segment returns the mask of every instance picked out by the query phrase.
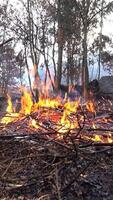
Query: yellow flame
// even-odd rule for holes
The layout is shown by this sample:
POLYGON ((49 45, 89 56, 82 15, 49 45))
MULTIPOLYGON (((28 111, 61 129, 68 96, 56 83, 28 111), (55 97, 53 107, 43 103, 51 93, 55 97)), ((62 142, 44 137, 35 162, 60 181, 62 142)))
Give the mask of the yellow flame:
POLYGON ((19 113, 18 115, 18 113, 14 113, 13 104, 11 98, 9 94, 7 94, 8 99, 7 102, 8 106, 7 104, 6 112, 8 112, 5 117, 4 116, 1 120, 1 123, 6 124, 11 123, 9 122, 13 122, 17 120, 18 120, 19 113))
POLYGON ((101 140, 101 136, 97 135, 96 135, 91 139, 96 142, 101 142, 102 138, 101 140))
POLYGON ((39 102, 35 105, 38 107, 42 107, 55 108, 59 106, 60 104, 60 102, 56 99, 48 99, 50 98, 43 99, 39 98, 39 102))
MULTIPOLYGON (((56 124, 56 129, 58 133, 57 135, 58 139, 62 139, 66 132, 70 131, 71 135, 72 134, 74 133, 73 129, 79 128, 79 126, 78 122, 76 118, 76 114, 80 104, 80 102, 79 100, 72 102, 68 101, 63 101, 63 104, 60 98, 51 99, 45 95, 45 98, 40 97, 38 103, 33 104, 31 93, 24 89, 22 89, 23 93, 23 95, 21 99, 21 109, 19 113, 14 112, 14 110, 10 95, 6 95, 8 96, 8 105, 6 110, 8 114, 4 117, 2 118, 1 123, 8 124, 8 123, 17 121, 18 119, 22 119, 23 115, 28 115, 32 113, 33 112, 41 111, 40 107, 41 108, 52 108, 52 112, 54 113, 55 109, 58 108, 62 109, 63 107, 63 113, 59 112, 60 114, 56 117, 55 115, 55 121, 57 118, 58 124, 57 126, 56 124), (73 116, 72 114, 74 114, 74 118, 73 116)), ((111 134, 109 133, 107 137, 105 136, 99 136, 98 134, 93 137, 94 136, 90 137, 87 136, 87 139, 91 139, 92 141, 99 142, 106 142, 111 143, 113 142, 113 138, 111 134)), ((86 109, 90 112, 92 113, 96 113, 95 108, 95 106, 93 102, 89 101, 86 105, 86 109)), ((29 123, 29 126, 39 129, 39 125, 38 125, 36 120, 34 119, 30 119, 28 123, 29 123)), ((44 117, 47 119, 49 119, 49 114, 50 109, 43 109, 44 111, 47 110, 45 114, 44 112, 44 117)), ((97 124, 94 122, 92 123, 91 121, 91 124, 95 130, 97 128, 97 124)), ((79 118, 80 121, 84 121, 84 117, 82 114, 79 118)), ((102 120, 106 122, 107 122, 105 117, 104 119, 100 119, 102 120)), ((47 91, 49 90, 46 87, 47 91)), ((86 136, 83 137, 86 138, 86 136)))
POLYGON ((37 125, 37 121, 35 119, 31 119, 33 120, 30 120, 29 125, 37 129, 40 127, 37 125))
POLYGON ((87 101, 86 107, 88 111, 92 113, 96 113, 95 107, 93 102, 89 101, 88 103, 87 101))
POLYGON ((108 143, 112 143, 113 141, 112 135, 109 133, 107 140, 108 143))
POLYGON ((19 113, 12 113, 9 115, 7 115, 1 119, 1 123, 5 124, 9 124, 8 123, 17 121, 19 119, 18 116, 19 118, 19 113))
POLYGON ((24 92, 24 93, 21 99, 21 108, 20 113, 25 114, 23 115, 27 115, 31 113, 33 104, 32 98, 29 92, 25 91, 24 92))
POLYGON ((13 112, 13 106, 11 98, 9 94, 7 94, 8 100, 7 102, 8 104, 6 111, 6 112, 11 113, 13 112))
POLYGON ((70 115, 71 112, 77 112, 78 107, 80 103, 78 99, 77 101, 72 102, 68 101, 69 102, 65 103, 64 107, 70 115))
MULTIPOLYGON (((64 109, 62 117, 59 123, 61 127, 59 131, 60 133, 64 133, 68 131, 69 129, 71 130, 75 128, 78 128, 79 127, 78 124, 77 120, 76 120, 73 122, 72 123, 70 119, 69 121, 69 117, 71 113, 76 112, 77 112, 77 109, 79 105, 79 101, 71 102, 68 101, 68 102, 64 104, 64 109)), ((58 134, 59 139, 61 137, 62 139, 62 134, 61 136, 58 134)))

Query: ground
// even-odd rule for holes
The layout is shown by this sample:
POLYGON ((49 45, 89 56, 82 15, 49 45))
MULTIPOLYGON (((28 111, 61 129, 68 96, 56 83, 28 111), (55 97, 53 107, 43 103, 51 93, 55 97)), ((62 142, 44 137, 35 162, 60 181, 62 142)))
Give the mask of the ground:
MULTIPOLYGON (((58 120, 63 111, 63 107, 55 108, 46 108, 44 107, 40 109, 40 113, 36 112, 26 116, 16 122, 12 122, 7 125, 0 124, 0 199, 9 200, 13 200, 17 199, 26 200, 32 199, 37 200, 93 200, 113 200, 113 145, 112 138, 113 131, 112 127, 113 121, 113 106, 112 102, 106 101, 103 103, 99 101, 98 106, 97 113, 91 113, 83 106, 78 108, 77 115, 73 112, 69 117, 70 120, 78 120, 79 124, 79 128, 72 130, 71 133, 69 129, 60 139, 54 128, 58 124, 57 119, 58 120), (29 119, 36 119, 40 126, 39 130, 29 126, 28 127, 29 122, 29 119), (94 135, 100 136, 102 141, 93 141, 94 135), (84 117, 84 121, 79 120, 82 114, 84 117), (93 127, 94 124, 97 128, 93 127)), ((1 111, 1 117, 3 114, 1 111)))

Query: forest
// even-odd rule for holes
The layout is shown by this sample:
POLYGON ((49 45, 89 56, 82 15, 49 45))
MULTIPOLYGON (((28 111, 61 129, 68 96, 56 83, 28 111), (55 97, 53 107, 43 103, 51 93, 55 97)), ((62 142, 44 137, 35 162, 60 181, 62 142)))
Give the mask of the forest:
MULTIPOLYGON (((111 14, 113 9, 113 1, 108 2, 104 0, 96 1, 74 1, 76 0, 68 1, 63 0, 55 1, 47 1, 33 0, 24 1, 18 0, 14 2, 7 0, 2 3, 0 7, 0 26, 1 30, 0 39, 1 42, 0 47, 0 58, 1 56, 0 71, 1 81, 0 85, 2 93, 6 93, 9 86, 17 83, 21 86, 25 84, 24 79, 28 79, 27 82, 32 91, 33 81, 37 77, 38 81, 33 82, 40 82, 41 78, 38 71, 44 67, 45 69, 45 73, 44 84, 49 80, 53 89, 59 90, 62 83, 62 79, 65 80, 65 85, 82 84, 83 86, 84 96, 87 96, 88 84, 90 80, 89 73, 90 65, 98 64, 98 74, 97 79, 100 80, 100 69, 102 65, 109 69, 112 68, 112 38, 108 35, 104 35, 103 29, 105 18, 111 14), (34 77, 30 70, 34 71, 34 77), (24 76, 26 70, 27 75, 24 76)), ((38 88, 39 83, 36 83, 38 88)))
POLYGON ((0 200, 7 200, 92 200, 113 200, 113 96, 113 37, 112 32, 113 0, 3 0, 0 5, 0 200), (106 22, 110 33, 106 34, 106 22))

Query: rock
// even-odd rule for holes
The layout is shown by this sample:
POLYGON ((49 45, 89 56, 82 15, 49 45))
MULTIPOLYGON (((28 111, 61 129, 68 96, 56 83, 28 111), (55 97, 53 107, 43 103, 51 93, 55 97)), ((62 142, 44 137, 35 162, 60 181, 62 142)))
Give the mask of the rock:
POLYGON ((109 98, 113 100, 113 76, 103 76, 99 81, 100 93, 103 95, 101 96, 107 97, 111 97, 109 98))

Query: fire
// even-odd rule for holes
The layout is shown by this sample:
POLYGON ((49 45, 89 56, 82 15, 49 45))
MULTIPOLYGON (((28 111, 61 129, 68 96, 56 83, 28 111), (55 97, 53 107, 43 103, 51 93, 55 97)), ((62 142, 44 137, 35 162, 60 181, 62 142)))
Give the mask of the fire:
POLYGON ((63 115, 60 122, 61 126, 60 132, 64 132, 69 129, 71 128, 71 123, 68 118, 68 114, 69 116, 68 112, 64 111, 63 115))
POLYGON ((11 113, 13 113, 13 106, 10 95, 8 94, 7 93, 8 101, 8 105, 6 111, 6 112, 11 113))
POLYGON ((86 107, 89 112, 97 114, 96 113, 95 107, 93 102, 89 101, 88 103, 87 101, 86 107))
POLYGON ((53 99, 45 98, 47 99, 43 98, 45 99, 39 98, 39 102, 34 105, 34 109, 32 110, 34 110, 41 107, 55 108, 57 108, 60 104, 60 103, 57 99, 53 99))
POLYGON ((10 113, 10 115, 6 114, 6 116, 1 119, 1 123, 6 124, 11 123, 9 122, 14 122, 18 120, 19 114, 17 113, 10 113))
MULTIPOLYGON (((23 88, 22 87, 22 92, 23 94, 21 98, 21 107, 20 112, 16 113, 12 103, 11 98, 9 94, 7 95, 8 99, 8 101, 7 99, 8 105, 6 110, 7 114, 1 119, 1 123, 6 124, 20 120, 22 120, 24 116, 29 115, 28 122, 28 126, 37 129, 39 129, 41 124, 44 118, 46 120, 51 120, 56 123, 55 128, 55 129, 57 133, 57 137, 58 139, 62 139, 65 134, 69 132, 70 134, 74 134, 75 130, 80 128, 80 124, 78 124, 84 122, 84 118, 85 116, 81 114, 78 115, 78 114, 79 108, 82 108, 80 103, 80 99, 72 102, 68 100, 63 101, 61 98, 49 98, 46 91, 45 96, 41 96, 39 97, 39 101, 37 103, 33 103, 33 99, 31 93, 25 89, 23 88), (38 115, 43 112, 43 119, 42 118, 41 121, 38 121, 38 115), (37 117, 36 119, 32 119, 32 114, 35 113, 36 111, 37 117), (78 116, 80 121, 78 123, 78 116), (57 115, 55 115, 55 112, 57 112, 57 115)), ((107 137, 104 137, 98 134, 91 137, 88 136, 84 137, 90 139, 95 142, 103 142, 112 143, 113 141, 112 135, 109 133, 107 137)), ((102 119, 98 118, 96 122, 96 120, 93 115, 93 120, 91 121, 88 119, 92 128, 93 128, 95 132, 99 127, 99 122, 97 125, 97 121, 103 123, 103 122, 107 122, 107 119, 102 118, 102 119)), ((92 114, 96 114, 96 109, 94 103, 90 101, 89 101, 84 105, 86 105, 85 110, 86 112, 86 109, 92 114)), ((45 91, 48 89, 46 87, 45 91)))
POLYGON ((108 138, 107 136, 107 141, 108 143, 112 143, 113 141, 112 136, 109 132, 108 138))
MULTIPOLYGON (((77 120, 73 121, 70 120, 72 119, 69 119, 72 112, 75 112, 76 114, 77 110, 77 109, 79 105, 79 101, 71 102, 68 101, 68 102, 64 104, 64 111, 61 119, 59 123, 60 127, 59 133, 60 131, 60 133, 64 133, 70 130, 72 130, 79 127, 77 120)), ((62 139, 62 134, 60 136, 58 133, 58 138, 61 139, 62 139)))
POLYGON ((64 104, 64 109, 63 116, 62 116, 60 124, 63 125, 65 125, 65 128, 70 129, 74 128, 78 128, 78 124, 75 122, 71 122, 69 119, 69 117, 72 112, 76 113, 77 111, 77 109, 79 105, 79 101, 71 102, 68 101, 68 102, 64 104))
POLYGON ((1 121, 2 124, 7 124, 11 122, 13 122, 17 120, 18 120, 19 113, 18 115, 18 113, 14 113, 13 105, 11 99, 10 95, 8 93, 7 95, 8 99, 7 102, 8 106, 7 104, 7 110, 6 108, 7 115, 6 113, 5 117, 2 118, 1 121))
POLYGON ((6 112, 7 112, 6 116, 1 119, 1 123, 6 124, 7 124, 14 121, 18 120, 19 113, 18 115, 18 113, 14 113, 13 105, 12 102, 11 98, 9 94, 7 94, 8 99, 7 102, 8 105, 7 106, 6 112))
POLYGON ((37 125, 37 121, 35 119, 31 119, 29 123, 29 126, 33 127, 37 129, 40 127, 37 125))
POLYGON ((95 130, 96 128, 96 126, 94 122, 93 122, 92 126, 95 130))
POLYGON ((92 139, 92 141, 97 142, 101 142, 102 140, 101 136, 97 135, 95 135, 92 139))
POLYGON ((80 104, 79 99, 78 101, 70 102, 69 101, 66 103, 65 103, 64 107, 70 115, 71 112, 75 112, 76 113, 78 108, 80 104))
POLYGON ((21 98, 21 108, 20 113, 25 114, 23 115, 27 115, 30 114, 32 109, 33 103, 32 98, 30 93, 26 91, 24 91, 24 93, 22 97, 21 98))

